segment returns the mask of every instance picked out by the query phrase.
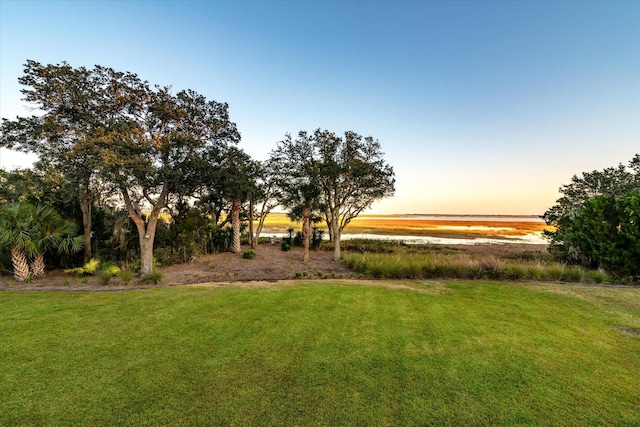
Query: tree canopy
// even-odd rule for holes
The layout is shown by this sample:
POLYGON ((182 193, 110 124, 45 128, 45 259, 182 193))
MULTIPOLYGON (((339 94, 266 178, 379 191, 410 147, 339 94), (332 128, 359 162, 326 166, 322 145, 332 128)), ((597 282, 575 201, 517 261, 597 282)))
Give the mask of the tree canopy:
POLYGON ((3 120, 1 145, 39 154, 40 165, 60 171, 74 189, 82 208, 86 236, 91 237, 91 207, 99 192, 99 184, 106 182, 119 190, 127 210, 139 233, 142 273, 149 273, 152 267, 153 243, 158 216, 173 197, 189 195, 201 184, 202 170, 212 167, 201 160, 210 158, 210 152, 220 150, 241 140, 236 125, 229 120, 227 104, 210 101, 193 90, 183 90, 174 95, 169 87, 152 86, 132 73, 99 66, 89 69, 84 67, 74 68, 66 63, 44 66, 34 61, 28 61, 20 81, 26 88, 22 90, 25 101, 33 103, 45 114, 11 121, 3 120), (142 215, 149 210, 149 217, 142 215))
MULTIPOLYGON (((268 160, 259 163, 237 147, 240 137, 236 124, 230 120, 228 104, 211 100, 191 89, 174 92, 170 86, 153 85, 135 74, 97 65, 92 68, 71 66, 67 62, 45 65, 28 59, 21 78, 23 99, 38 111, 37 115, 2 120, 0 146, 36 154, 38 159, 33 168, 8 172, 0 170, 0 206, 27 202, 54 207, 63 217, 49 224, 29 225, 29 234, 55 236, 53 230, 63 230, 62 221, 70 219, 83 226, 85 263, 96 254, 131 261, 133 251, 139 253, 141 275, 152 271, 155 241, 158 229, 164 245, 180 242, 195 252, 223 246, 239 253, 241 210, 249 220, 249 241, 255 245, 253 220, 258 219, 256 238, 260 235, 266 215, 278 205, 288 208, 291 216, 303 222, 304 261, 309 257, 310 221, 325 218, 334 244, 334 260, 340 260, 340 235, 351 220, 377 200, 394 194, 394 171, 385 161, 378 141, 349 131, 342 136, 330 131, 318 129, 310 133, 301 131, 294 140, 289 134, 279 142, 268 160), (137 244, 127 236, 134 228, 137 232, 137 244), (233 233, 220 230, 231 220, 233 233), (160 221, 161 214, 172 213, 172 220, 160 221)), ((23 247, 9 244, 14 230, 19 243, 22 231, 15 222, 0 250, 0 263, 5 262, 9 247, 21 263, 38 256, 38 273, 44 268, 43 252, 50 246, 46 238, 34 246, 25 240, 23 247)), ((179 259, 186 260, 192 257, 183 246, 179 259)), ((74 228, 67 220, 64 225, 69 233, 74 228)))
POLYGON ((557 257, 563 260, 591 267, 602 267, 620 276, 640 276, 640 155, 636 154, 627 167, 623 165, 607 168, 601 171, 584 172, 581 177, 573 176, 570 184, 564 185, 559 189, 563 196, 557 200, 557 204, 547 210, 543 216, 546 223, 556 228, 554 232, 546 232, 550 242, 550 251, 557 257))
POLYGON ((286 179, 294 183, 293 176, 304 181, 296 185, 299 190, 306 188, 308 195, 286 192, 299 200, 309 199, 317 191, 318 205, 326 219, 334 246, 334 261, 340 261, 340 239, 342 231, 351 221, 376 201, 394 194, 395 175, 392 167, 386 163, 379 142, 370 137, 364 137, 352 131, 346 131, 343 138, 332 131, 318 129, 311 133, 300 131, 295 141, 288 135, 279 145, 275 155, 287 159, 292 176, 286 179))

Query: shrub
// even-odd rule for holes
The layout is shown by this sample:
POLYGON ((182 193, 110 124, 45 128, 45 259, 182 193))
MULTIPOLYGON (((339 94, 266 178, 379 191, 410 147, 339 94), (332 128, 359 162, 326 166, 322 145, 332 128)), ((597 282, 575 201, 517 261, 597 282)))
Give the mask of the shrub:
POLYGON ((65 273, 71 273, 77 276, 88 275, 93 275, 97 273, 100 267, 100 261, 96 259, 92 259, 87 263, 82 266, 84 267, 80 267, 69 269, 64 270, 65 273))
POLYGON ((254 259, 256 256, 256 252, 252 250, 246 250, 243 254, 243 259, 254 259))
POLYGON ((314 249, 319 249, 323 242, 323 238, 324 230, 317 227, 312 227, 312 233, 310 243, 311 248, 314 249))
POLYGON ((557 265, 553 265, 546 269, 546 274, 545 276, 555 281, 561 281, 563 278, 564 274, 564 270, 561 266, 557 265))
POLYGON ((158 284, 162 281, 162 277, 163 277, 162 273, 157 270, 153 270, 152 272, 147 274, 140 279, 140 283, 145 284, 153 283, 154 284, 158 284))
POLYGON ((281 250, 284 251, 290 251, 291 249, 291 244, 288 242, 284 240, 282 240, 281 245, 281 250))
POLYGON ((504 275, 507 279, 512 280, 521 280, 526 278, 526 269, 521 264, 513 263, 505 266, 504 271, 504 275))
POLYGON ((596 283, 602 283, 606 281, 607 279, 607 275, 605 271, 600 269, 598 270, 590 270, 587 274, 587 279, 589 282, 596 283))
POLYGON ((564 272, 563 279, 569 282, 581 282, 583 277, 582 270, 578 267, 566 267, 564 272))
POLYGON ((107 286, 110 282, 111 278, 113 277, 110 273, 103 271, 99 274, 99 284, 103 286, 107 286))
POLYGON ((107 262, 100 265, 100 269, 102 273, 107 274, 111 277, 114 277, 119 275, 121 271, 121 269, 116 265, 112 263, 107 262))
POLYGON ((128 284, 132 282, 134 278, 134 273, 130 270, 121 270, 119 274, 120 281, 125 284, 128 284))

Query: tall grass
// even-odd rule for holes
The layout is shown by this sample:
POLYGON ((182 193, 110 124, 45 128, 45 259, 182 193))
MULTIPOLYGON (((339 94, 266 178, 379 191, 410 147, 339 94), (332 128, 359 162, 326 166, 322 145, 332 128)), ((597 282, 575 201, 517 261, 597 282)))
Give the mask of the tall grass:
POLYGON ((429 279, 450 278, 473 279, 506 280, 525 280, 601 283, 609 281, 606 272, 589 270, 579 267, 550 262, 542 262, 538 260, 512 260, 497 258, 493 256, 485 256, 462 253, 415 253, 405 252, 403 253, 348 253, 343 256, 343 262, 350 268, 365 276, 380 279, 429 279))

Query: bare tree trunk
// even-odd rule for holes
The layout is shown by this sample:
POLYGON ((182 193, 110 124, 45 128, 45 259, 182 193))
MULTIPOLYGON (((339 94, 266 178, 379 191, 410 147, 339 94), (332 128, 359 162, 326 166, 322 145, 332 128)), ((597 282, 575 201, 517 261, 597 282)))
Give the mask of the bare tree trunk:
POLYGON ((255 249, 256 245, 256 240, 254 237, 254 227, 253 229, 254 221, 254 206, 252 197, 249 201, 249 237, 250 247, 251 249, 255 249))
POLYGON ((121 188, 122 195, 130 217, 136 226, 139 237, 141 266, 140 271, 141 276, 153 272, 153 253, 155 234, 160 211, 166 206, 167 193, 166 185, 162 190, 157 202, 154 206, 147 223, 145 221, 137 208, 132 201, 126 188, 121 188))
POLYGON ((141 262, 140 273, 143 276, 152 272, 153 270, 153 253, 155 234, 159 212, 153 210, 147 224, 145 222, 142 218, 138 217, 139 221, 135 218, 133 219, 138 231, 140 248, 140 258, 141 262))
POLYGON ((259 243, 259 238, 261 234, 266 218, 270 211, 270 209, 267 209, 266 205, 264 204, 263 203, 260 213, 258 221, 258 225, 256 230, 255 237, 256 243, 259 243))
POLYGON ((233 238, 231 252, 236 254, 240 253, 241 248, 240 241, 240 221, 239 217, 241 202, 239 199, 233 201, 232 208, 232 218, 233 238))
POLYGON ((18 281, 24 281, 29 275, 29 266, 27 258, 24 252, 18 248, 14 247, 11 251, 12 262, 14 270, 14 278, 18 281))
POLYGON ((334 253, 333 257, 333 261, 340 261, 341 254, 340 241, 341 236, 340 235, 340 231, 336 215, 334 215, 329 228, 331 233, 333 237, 334 253))
POLYGON ((334 239, 333 235, 332 224, 329 218, 329 214, 328 216, 325 212, 325 222, 326 220, 329 236, 329 242, 332 243, 333 243, 334 239))
POLYGON ((92 219, 91 215, 92 201, 91 197, 85 193, 80 198, 80 205, 82 213, 83 225, 83 231, 85 239, 84 250, 84 263, 90 262, 92 255, 91 239, 92 235, 92 219))
POLYGON ((311 211, 310 207, 306 206, 303 209, 303 225, 302 229, 303 237, 303 263, 308 263, 309 257, 310 235, 310 221, 311 211))

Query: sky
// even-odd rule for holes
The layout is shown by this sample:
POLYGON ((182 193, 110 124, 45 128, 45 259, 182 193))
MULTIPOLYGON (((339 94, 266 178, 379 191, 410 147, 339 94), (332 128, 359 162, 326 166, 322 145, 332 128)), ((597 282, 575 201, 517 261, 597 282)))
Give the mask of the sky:
MULTIPOLYGON (((627 163, 640 149, 640 1, 217 1, 0 1, 0 117, 31 116, 33 107, 23 101, 18 82, 27 59, 54 64, 66 61, 74 67, 100 65, 134 73, 153 84, 170 85, 175 92, 190 88, 213 100, 229 103, 230 116, 242 134, 241 148, 258 160, 265 160, 285 134, 320 128, 340 133, 350 130, 377 139, 396 175, 396 195, 375 203, 369 213, 396 213, 542 215, 560 196, 558 188, 576 174, 627 163)), ((34 158, 1 149, 0 168, 28 167, 34 158)))

